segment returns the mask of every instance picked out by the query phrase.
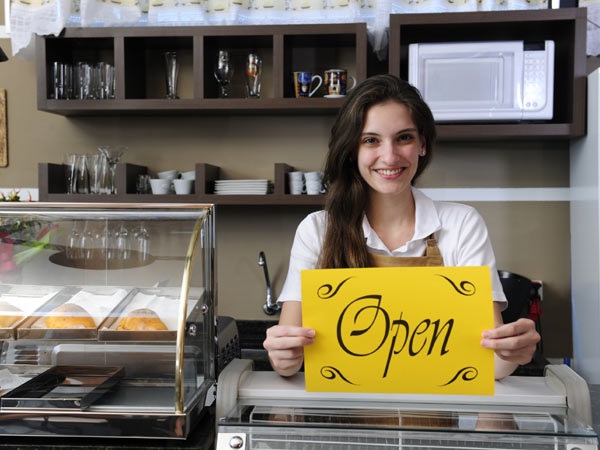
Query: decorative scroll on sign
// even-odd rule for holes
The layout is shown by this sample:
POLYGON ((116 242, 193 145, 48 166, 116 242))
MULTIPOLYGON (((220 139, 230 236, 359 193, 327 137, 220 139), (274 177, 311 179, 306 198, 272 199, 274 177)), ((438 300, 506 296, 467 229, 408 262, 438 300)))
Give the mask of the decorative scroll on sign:
POLYGON ((480 347, 481 332, 494 327, 490 267, 405 267, 395 268, 332 269, 302 271, 302 303, 303 325, 317 330, 314 344, 305 347, 305 367, 306 387, 307 391, 390 393, 455 394, 492 395, 494 391, 494 366, 493 351, 480 347))
POLYGON ((0 167, 6 167, 8 164, 8 150, 7 127, 6 100, 6 89, 0 89, 0 167))

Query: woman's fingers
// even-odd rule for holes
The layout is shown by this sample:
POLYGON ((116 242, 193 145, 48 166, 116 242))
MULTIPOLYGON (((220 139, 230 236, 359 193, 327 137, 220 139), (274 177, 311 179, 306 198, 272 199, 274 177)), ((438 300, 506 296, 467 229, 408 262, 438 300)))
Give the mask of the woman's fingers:
POLYGON ((529 319, 519 319, 517 321, 502 325, 491 330, 484 331, 482 335, 481 345, 486 348, 493 349, 498 356, 505 360, 521 364, 525 364, 530 362, 536 349, 540 336, 535 327, 535 323, 529 319))

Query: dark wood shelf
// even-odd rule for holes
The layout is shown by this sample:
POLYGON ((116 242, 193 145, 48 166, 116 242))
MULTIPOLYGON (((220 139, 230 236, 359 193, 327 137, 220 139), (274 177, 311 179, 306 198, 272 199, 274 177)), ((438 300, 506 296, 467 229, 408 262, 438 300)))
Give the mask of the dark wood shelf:
POLYGON ((484 12, 407 14, 392 14, 390 18, 388 68, 389 72, 408 79, 408 46, 412 43, 438 42, 448 40, 455 42, 509 40, 539 41, 555 40, 554 90, 554 116, 552 120, 542 122, 486 123, 481 122, 461 123, 438 123, 437 128, 440 140, 568 139, 586 135, 586 96, 587 74, 586 51, 586 30, 587 8, 561 8, 559 9, 502 11, 484 12))
MULTIPOLYGON (((249 26, 66 28, 58 37, 37 37, 38 109, 67 116, 218 114, 283 114, 287 115, 336 114, 343 100, 322 98, 323 91, 308 99, 294 99, 290 74, 296 70, 311 70, 318 74, 333 66, 346 67, 360 82, 370 74, 386 71, 385 65, 379 64, 376 70, 367 70, 374 64, 369 54, 366 26, 363 22, 346 24, 272 25, 249 26), (115 100, 57 100, 51 98, 51 82, 48 76, 52 61, 73 62, 82 60, 111 62, 115 67, 115 100), (259 52, 265 61, 262 98, 257 99, 244 98, 239 74, 237 98, 219 99, 211 68, 219 48, 227 48, 239 58, 252 50, 259 52), (164 98, 164 84, 160 56, 165 50, 176 50, 184 56, 181 70, 191 72, 191 83, 176 101, 164 98)), ((487 40, 555 40, 554 119, 541 122, 488 123, 476 122, 438 123, 439 141, 567 139, 586 135, 586 8, 562 8, 557 9, 453 13, 395 14, 390 15, 388 72, 407 78, 408 44, 416 42, 430 42, 443 40, 462 41, 487 40)))
POLYGON ((233 98, 229 99, 206 99, 202 100, 190 99, 180 99, 174 100, 162 99, 102 100, 45 100, 45 106, 39 110, 67 116, 96 116, 121 114, 134 115, 148 115, 193 114, 229 114, 233 111, 242 114, 248 113, 277 114, 335 114, 342 103, 343 99, 313 98, 304 99, 288 98, 275 99, 271 98, 249 99, 243 98, 233 98))
POLYGON ((219 113, 334 114, 341 104, 342 100, 323 98, 324 86, 310 99, 296 99, 293 90, 293 72, 302 70, 320 74, 333 67, 343 67, 360 82, 367 77, 367 31, 365 23, 338 24, 217 26, 82 28, 67 28, 57 37, 49 36, 37 37, 36 63, 37 71, 37 101, 39 110, 68 116, 80 115, 209 114, 219 113), (113 64, 115 69, 115 98, 108 100, 53 99, 52 64, 56 61, 73 65, 80 61, 95 63, 101 61, 113 64), (180 99, 172 100, 166 98, 162 55, 167 49, 181 53, 180 74, 185 73, 187 82, 178 89, 180 99), (212 71, 219 49, 229 49, 235 67, 231 98, 224 99, 218 98, 218 87, 212 71), (261 99, 245 99, 244 59, 249 52, 258 53, 263 59, 263 74, 261 99))
POLYGON ((145 166, 118 163, 117 168, 117 194, 70 194, 66 193, 65 176, 65 170, 63 164, 40 163, 38 168, 39 188, 39 200, 44 202, 107 203, 204 203, 239 206, 249 205, 282 206, 322 206, 325 202, 325 195, 295 195, 289 194, 287 179, 287 173, 294 170, 292 166, 282 163, 276 163, 274 167, 273 192, 265 195, 228 195, 214 194, 214 182, 219 179, 220 167, 203 163, 197 163, 195 167, 196 172, 195 193, 187 195, 168 194, 164 195, 136 194, 136 180, 138 175, 149 173, 145 166))

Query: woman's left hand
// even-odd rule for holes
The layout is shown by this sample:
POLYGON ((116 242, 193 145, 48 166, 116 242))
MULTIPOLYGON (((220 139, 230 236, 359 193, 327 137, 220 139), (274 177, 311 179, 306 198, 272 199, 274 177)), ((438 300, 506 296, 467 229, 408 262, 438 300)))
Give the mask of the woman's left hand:
POLYGON ((541 338, 535 327, 535 323, 529 319, 521 318, 514 322, 501 325, 493 329, 484 331, 482 334, 481 346, 485 348, 493 349, 498 357, 506 361, 522 365, 530 362, 536 349, 537 344, 541 338))

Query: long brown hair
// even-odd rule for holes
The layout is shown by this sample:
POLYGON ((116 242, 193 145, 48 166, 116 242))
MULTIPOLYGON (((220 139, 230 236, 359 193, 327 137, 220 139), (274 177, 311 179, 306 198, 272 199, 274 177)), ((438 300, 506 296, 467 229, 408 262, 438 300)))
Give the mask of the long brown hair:
POLYGON ((394 100, 406 106, 421 138, 425 141, 426 151, 424 156, 419 157, 418 166, 411 184, 418 178, 430 161, 436 134, 434 118, 431 111, 418 90, 407 82, 389 74, 384 74, 368 78, 351 91, 339 111, 331 131, 329 142, 329 150, 325 161, 324 180, 328 187, 328 191, 325 209, 327 213, 327 226, 318 266, 322 268, 356 268, 369 266, 369 256, 362 228, 363 215, 367 204, 368 187, 358 171, 357 157, 360 138, 364 125, 366 114, 370 107, 388 100, 394 100))

